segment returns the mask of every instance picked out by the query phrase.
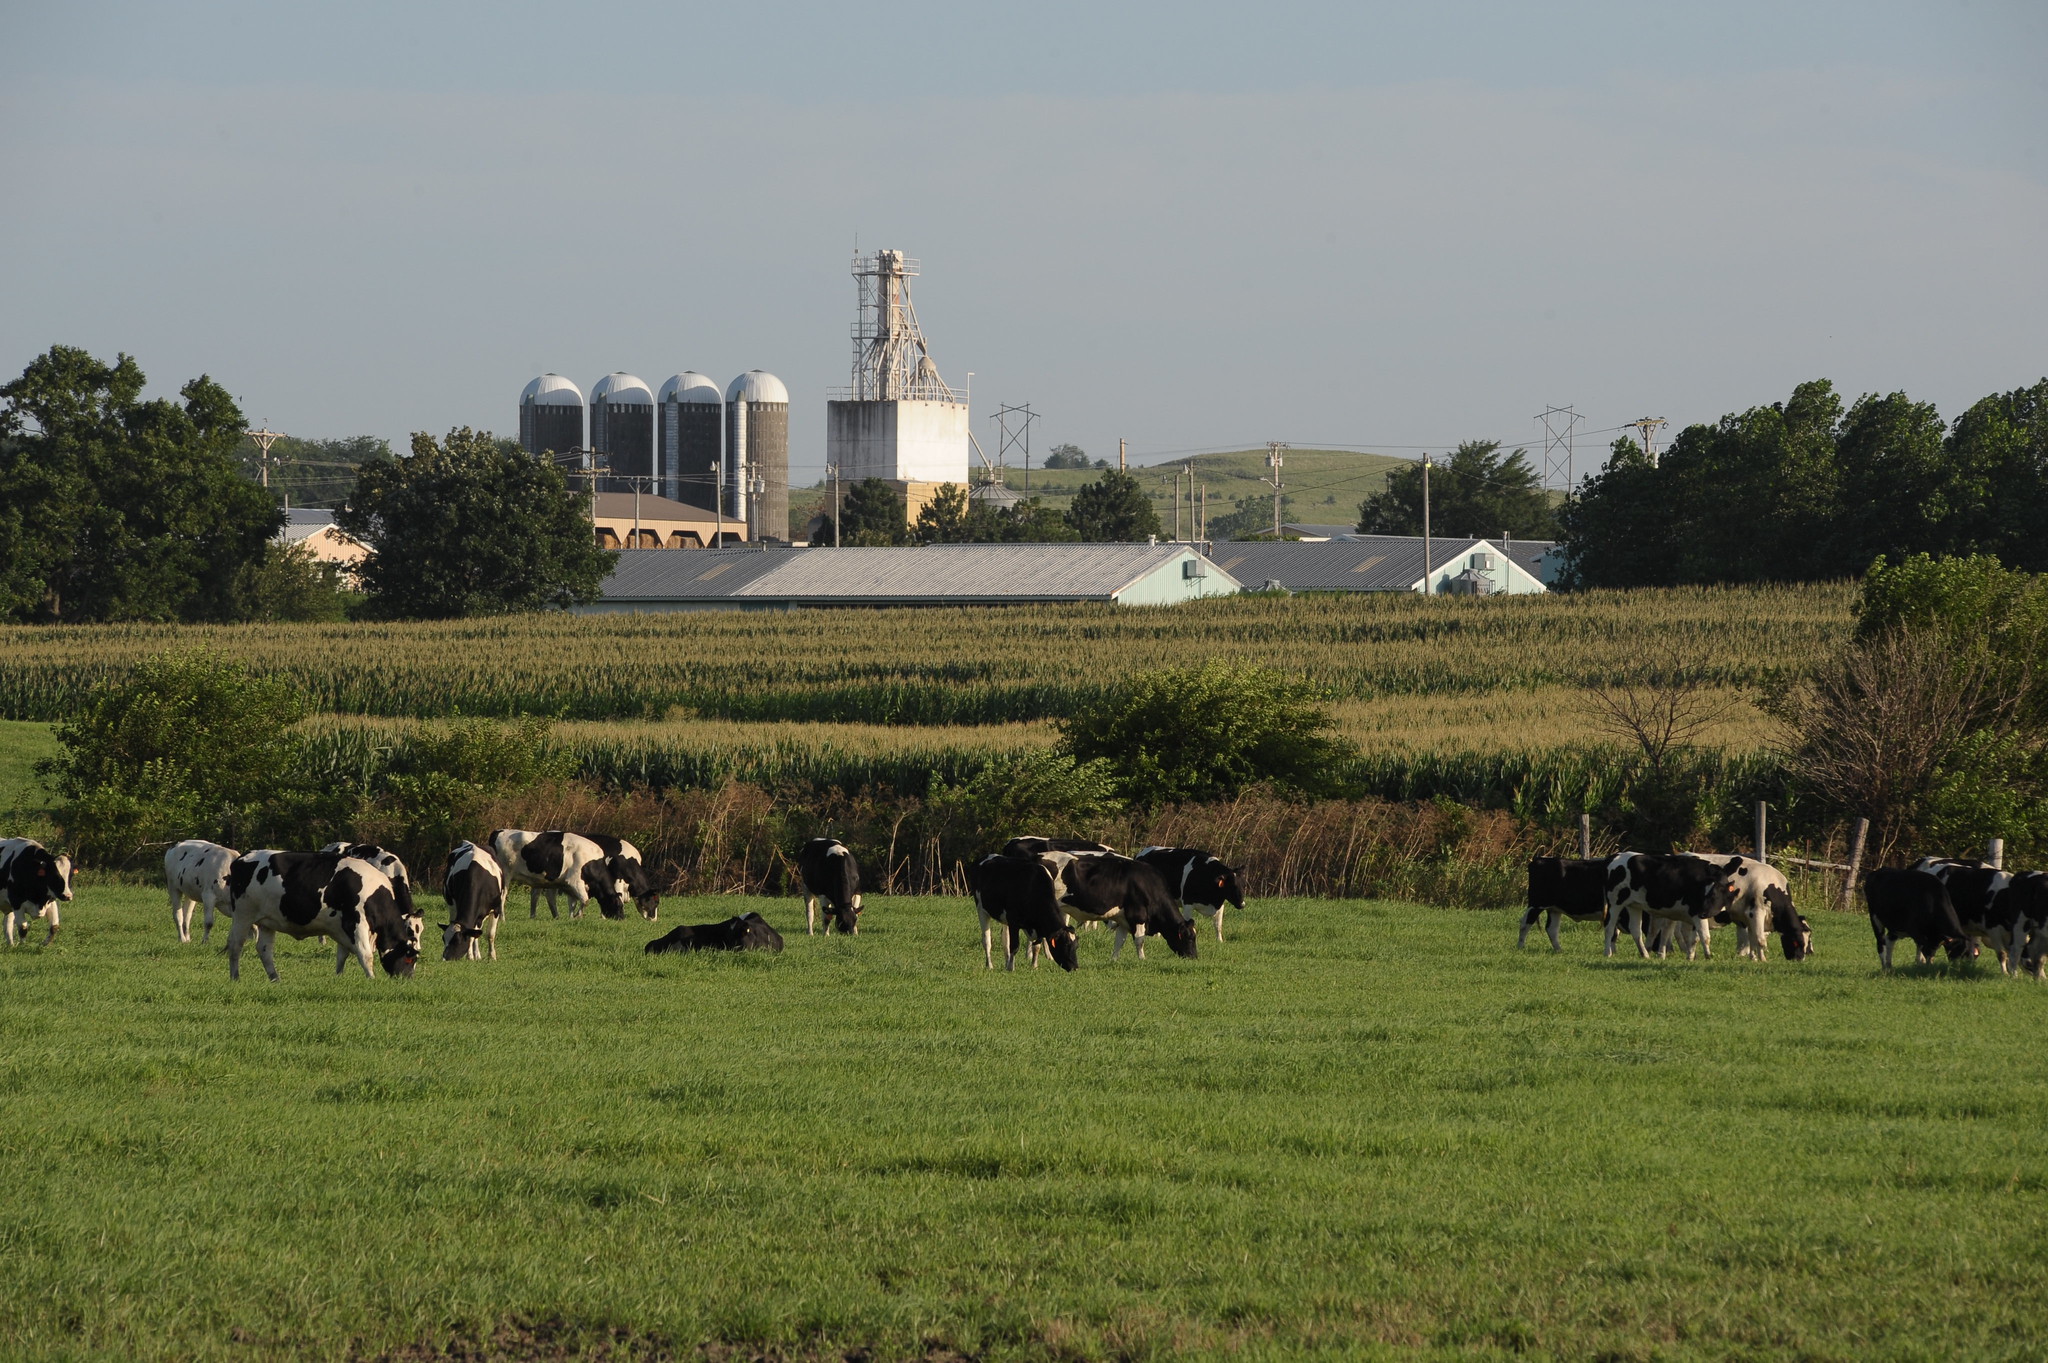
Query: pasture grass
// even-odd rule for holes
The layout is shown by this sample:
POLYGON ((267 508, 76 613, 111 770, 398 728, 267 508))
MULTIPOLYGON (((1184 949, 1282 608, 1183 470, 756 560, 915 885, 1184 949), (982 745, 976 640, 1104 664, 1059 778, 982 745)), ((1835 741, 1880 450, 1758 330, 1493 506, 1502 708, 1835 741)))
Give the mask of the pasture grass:
POLYGON ((1513 949, 1512 915, 1375 902, 1257 901, 1195 960, 1109 961, 1106 933, 1084 933, 1080 971, 984 972, 971 909, 961 900, 872 900, 859 939, 805 939, 795 901, 670 900, 659 924, 528 920, 517 901, 496 963, 423 964, 415 982, 333 975, 327 947, 282 945, 280 982, 228 980, 219 948, 176 943, 160 892, 86 885, 55 947, 0 953, 1 1353, 12 1359, 420 1358, 729 1356, 728 1345, 788 1357, 1099 1359, 1280 1357, 1906 1360, 2039 1358, 2048 1339, 2041 1295, 2048 1243, 2047 1088, 2038 1036, 2048 991, 1973 968, 1879 974, 1863 920, 1818 914, 1816 959, 1786 963, 1603 961, 1590 929, 1570 930, 1563 955, 1513 949), (782 957, 647 958, 640 947, 661 928, 759 906, 791 939, 782 957))

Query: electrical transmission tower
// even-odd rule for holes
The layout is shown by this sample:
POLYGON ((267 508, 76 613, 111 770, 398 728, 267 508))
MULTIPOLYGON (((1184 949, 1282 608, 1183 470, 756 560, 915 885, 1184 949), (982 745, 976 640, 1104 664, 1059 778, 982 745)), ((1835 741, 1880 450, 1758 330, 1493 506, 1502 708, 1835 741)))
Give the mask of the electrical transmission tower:
POLYGON ((259 466, 261 485, 267 489, 269 485, 269 473, 272 463, 271 449, 275 442, 283 437, 284 433, 270 431, 265 423, 264 429, 245 431, 245 435, 251 439, 259 448, 259 466))
POLYGON ((1644 453, 1652 467, 1658 466, 1658 457, 1655 445, 1655 432, 1669 423, 1665 419, 1645 417, 1628 424, 1637 428, 1640 433, 1640 443, 1644 453))
MULTIPOLYGON (((1029 491, 1030 451, 1030 427, 1039 415, 1027 404, 1020 405, 1003 404, 990 418, 998 422, 998 443, 997 470, 1006 468, 1009 451, 1014 448, 1020 450, 1025 473, 1024 490, 1029 491)), ((996 481, 1002 481, 999 472, 996 481)))
POLYGON ((1557 486, 1569 496, 1574 486, 1574 461, 1575 427, 1580 418, 1573 407, 1547 406, 1539 418, 1544 428, 1543 487, 1557 486))

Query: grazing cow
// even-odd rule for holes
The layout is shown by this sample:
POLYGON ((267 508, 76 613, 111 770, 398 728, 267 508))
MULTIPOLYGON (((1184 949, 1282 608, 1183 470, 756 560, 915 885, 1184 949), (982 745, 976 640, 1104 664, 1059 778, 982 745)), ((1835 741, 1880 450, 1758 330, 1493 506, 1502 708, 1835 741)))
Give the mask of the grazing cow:
POLYGON ((804 890, 808 934, 816 935, 817 906, 822 901, 826 910, 825 930, 828 936, 836 923, 843 934, 857 935, 862 902, 859 865, 850 850, 839 840, 821 837, 809 840, 799 851, 797 861, 799 876, 804 890))
POLYGON ((1933 874, 1943 882, 1964 931, 1973 939, 1993 947, 2003 973, 2010 974, 2020 967, 2022 951, 2027 947, 2028 933, 2023 907, 2024 896, 2013 893, 2013 875, 1980 862, 1929 857, 1916 862, 1913 869, 1933 874))
POLYGON ((779 953, 783 948, 783 939, 759 913, 751 912, 718 923, 679 926, 662 937, 649 942, 643 950, 648 954, 678 953, 705 950, 765 950, 779 953))
POLYGON ((378 867, 364 860, 332 854, 259 850, 239 856, 230 867, 229 882, 233 914, 228 943, 231 979, 238 979, 240 956, 251 934, 256 936, 258 954, 271 981, 278 978, 273 952, 273 936, 280 931, 299 939, 325 935, 336 942, 336 974, 343 972, 351 953, 373 979, 372 956, 378 957, 389 976, 412 977, 419 950, 419 921, 400 910, 393 882, 378 867))
POLYGON ((1138 958, 1143 960, 1146 935, 1162 936, 1176 955, 1193 959, 1197 954, 1195 930, 1155 869, 1146 864, 1111 853, 1071 853, 1054 850, 1037 858, 1052 873, 1059 906, 1071 917, 1111 923, 1116 933, 1111 959, 1118 959, 1126 935, 1136 941, 1138 958))
POLYGON ((409 874, 401 859, 394 853, 377 844, 334 842, 320 848, 322 853, 366 861, 383 872, 392 884, 394 897, 401 912, 408 918, 419 920, 422 916, 415 906, 409 874))
POLYGON ((188 944, 194 908, 203 908, 204 930, 202 941, 209 941, 217 912, 224 917, 232 913, 227 879, 231 865, 240 854, 233 849, 201 839, 187 839, 169 848, 164 859, 169 905, 180 941, 188 944))
POLYGON ((1547 914, 1546 930, 1554 951, 1561 951, 1560 920, 1600 922, 1606 919, 1608 859, 1569 859, 1551 856, 1533 858, 1528 864, 1527 908, 1521 923, 1518 948, 1525 948, 1528 934, 1540 916, 1547 914))
MULTIPOLYGON (((1645 917, 1688 923, 1707 959, 1711 960, 1710 923, 1729 903, 1728 880, 1734 867, 1682 854, 1667 855, 1622 853, 1609 860, 1606 886, 1609 915, 1606 926, 1605 955, 1613 957, 1615 939, 1624 921, 1628 922, 1642 958, 1650 956, 1644 933, 1645 917)), ((1686 943, 1686 959, 1692 959, 1693 943, 1686 943)))
POLYGON ((1000 851, 1001 855, 1017 857, 1037 857, 1053 852, 1082 855, 1110 853, 1114 850, 1098 842, 1076 839, 1050 838, 1034 836, 1022 836, 1010 839, 1000 851))
POLYGON ((968 878, 983 931, 985 966, 992 969, 992 923, 1004 924, 1006 947, 1006 968, 1012 971, 1020 937, 1031 940, 1031 964, 1037 968, 1036 948, 1041 945, 1061 968, 1071 972, 1078 964, 1076 935, 1057 899, 1051 869, 1036 858, 1000 855, 989 856, 968 870, 968 878))
POLYGON ((72 900, 72 862, 67 855, 53 853, 34 840, 19 838, 0 839, 0 900, 4 900, 5 938, 10 947, 16 945, 29 917, 44 917, 49 925, 43 945, 47 947, 58 933, 60 922, 59 903, 72 900))
POLYGON ((2027 972, 2037 980, 2048 978, 2048 871, 2014 872, 2009 894, 2014 899, 2016 911, 2023 923, 2027 940, 2022 952, 2022 961, 2027 972))
POLYGON ((593 840, 564 830, 535 831, 500 829, 489 835, 489 847, 511 884, 528 886, 530 918, 536 917, 540 895, 546 895, 552 917, 558 917, 556 896, 559 891, 569 898, 571 919, 580 919, 586 904, 595 898, 605 919, 624 918, 623 899, 602 845, 593 840))
POLYGON ((1918 964, 1929 964, 1937 947, 1944 948, 1951 960, 1966 958, 1973 947, 1955 911, 1947 888, 1938 876, 1917 869, 1878 869, 1869 872, 1862 885, 1882 970, 1892 969, 1894 944, 1902 938, 1914 941, 1918 964))
POLYGON ((506 888, 503 872, 489 852, 466 840, 451 849, 446 866, 443 894, 451 914, 451 921, 441 924, 444 941, 444 961, 481 958, 478 937, 487 937, 490 959, 496 961, 495 936, 504 915, 506 888))
POLYGON ((1715 919, 1716 924, 1738 926, 1738 956, 1768 961, 1768 933, 1777 932, 1787 961, 1799 961, 1811 954, 1811 924, 1795 911, 1787 879, 1777 868, 1751 857, 1691 854, 1724 870, 1729 903, 1715 919))
POLYGON ((1244 901, 1236 870, 1212 855, 1198 849, 1154 846, 1142 849, 1134 859, 1152 867, 1159 874, 1177 903, 1185 910, 1190 906, 1198 907, 1210 914, 1217 941, 1222 941, 1221 925, 1226 905, 1243 910, 1244 901))
POLYGON ((635 845, 622 839, 600 834, 583 835, 603 851, 606 867, 612 876, 614 891, 622 902, 630 898, 646 920, 657 921, 660 897, 644 868, 642 855, 635 845))

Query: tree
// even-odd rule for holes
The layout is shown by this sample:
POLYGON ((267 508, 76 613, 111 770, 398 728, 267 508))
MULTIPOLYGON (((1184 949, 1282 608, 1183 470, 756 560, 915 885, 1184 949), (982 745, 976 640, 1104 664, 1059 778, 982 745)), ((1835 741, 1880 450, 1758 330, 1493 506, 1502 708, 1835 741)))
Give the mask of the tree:
POLYGON ((338 621, 344 619, 355 594, 346 589, 339 565, 315 559, 303 543, 270 542, 261 560, 246 567, 237 585, 238 617, 250 621, 338 621))
POLYGON ((1091 542, 1132 542, 1162 533, 1157 512, 1135 478, 1121 471, 1106 471, 1100 478, 1081 487, 1073 497, 1066 519, 1080 540, 1091 542))
POLYGON ((1274 522, 1272 493, 1237 499, 1230 511, 1213 515, 1206 524, 1209 538, 1219 541, 1248 539, 1256 537, 1270 539, 1274 522))
POLYGON ((1062 443, 1054 446, 1043 461, 1043 467, 1048 470, 1065 469, 1089 469, 1091 465, 1088 457, 1083 449, 1075 445, 1062 443))
POLYGON ((355 491, 336 517, 337 526, 371 548, 357 573, 376 614, 401 618, 443 618, 524 610, 559 609, 596 599, 616 557, 595 544, 583 495, 569 488, 560 472, 484 432, 453 429, 444 442, 415 433, 407 458, 367 463, 359 470, 355 491))
MULTIPOLYGON (((1503 456, 1498 441, 1467 441, 1459 445, 1447 462, 1430 471, 1430 530, 1437 535, 1495 539, 1505 534, 1519 539, 1550 539, 1557 533, 1549 498, 1522 448, 1503 456)), ((1361 502, 1358 529, 1361 533, 1415 536, 1423 532, 1423 470, 1419 462, 1391 472, 1385 489, 1361 502)))
POLYGON ((1006 510, 973 500, 965 489, 951 483, 942 485, 931 502, 921 509, 912 536, 918 543, 1001 543, 1071 541, 1076 535, 1061 516, 1034 497, 1006 510))
POLYGON ((79 348, 58 346, 32 361, 19 378, 0 391, 0 617, 26 621, 225 620, 239 615, 237 584, 246 568, 261 561, 283 518, 266 494, 240 477, 234 455, 245 421, 230 396, 205 375, 184 385, 180 401, 141 399, 145 375, 125 353, 109 366, 79 348))
MULTIPOLYGON (((907 541, 905 501, 901 495, 879 478, 868 478, 845 489, 841 510, 840 543, 845 546, 882 546, 902 544, 907 541)), ((832 523, 827 516, 817 543, 832 543, 832 523)))
POLYGON ((1060 723, 1063 749, 1081 762, 1107 758, 1125 799, 1143 805, 1224 798, 1262 781, 1315 796, 1342 792, 1358 752, 1348 741, 1326 734, 1333 722, 1314 691, 1271 670, 1248 664, 1212 662, 1197 668, 1159 670, 1137 674, 1060 723))

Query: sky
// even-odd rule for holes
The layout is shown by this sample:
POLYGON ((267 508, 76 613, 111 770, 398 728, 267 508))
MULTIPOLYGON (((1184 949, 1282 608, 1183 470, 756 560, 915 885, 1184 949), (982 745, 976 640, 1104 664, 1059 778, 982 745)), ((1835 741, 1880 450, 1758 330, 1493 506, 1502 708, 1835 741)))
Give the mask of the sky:
POLYGON ((207 372, 271 428, 310 438, 515 428, 519 389, 544 370, 590 385, 602 374, 773 371, 790 386, 793 480, 822 469, 826 391, 848 383, 854 249, 900 248, 923 263, 912 294, 943 376, 972 390, 975 430, 992 454, 995 405, 1031 403, 1036 451, 1064 441, 1113 458, 1120 436, 1139 460, 1276 441, 1413 453, 1480 438, 1537 445, 1546 406, 1580 413, 1580 473, 1634 417, 1707 422, 1825 376, 1849 395, 1903 390, 1953 416, 1977 398, 2048 375, 2048 7, 2035 0, 1657 3, 941 4, 265 4, 0 1, 0 375, 58 343, 135 355, 159 394, 207 372))

